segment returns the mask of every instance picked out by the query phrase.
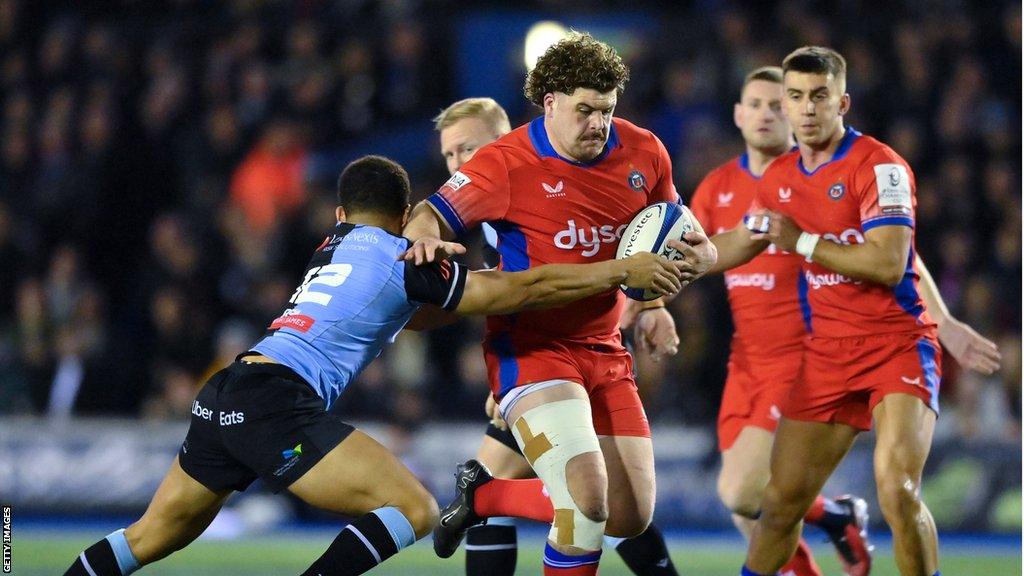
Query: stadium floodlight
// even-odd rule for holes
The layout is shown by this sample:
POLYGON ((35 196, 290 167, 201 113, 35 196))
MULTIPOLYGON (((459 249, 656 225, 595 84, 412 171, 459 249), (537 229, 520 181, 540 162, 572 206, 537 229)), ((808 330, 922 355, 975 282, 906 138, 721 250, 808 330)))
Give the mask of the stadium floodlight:
POLYGON ((557 21, 540 21, 531 26, 525 37, 524 44, 524 60, 527 71, 532 70, 540 56, 552 45, 569 35, 569 29, 557 21))

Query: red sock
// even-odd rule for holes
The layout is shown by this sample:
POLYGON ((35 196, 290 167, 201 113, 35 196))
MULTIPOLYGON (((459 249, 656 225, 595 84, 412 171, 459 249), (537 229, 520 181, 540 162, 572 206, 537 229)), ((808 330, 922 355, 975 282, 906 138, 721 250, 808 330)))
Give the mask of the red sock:
POLYGON ((814 560, 810 549, 805 540, 801 538, 793 558, 779 570, 779 574, 783 576, 822 576, 822 572, 814 560))
POLYGON ((826 500, 823 496, 818 495, 810 507, 803 520, 808 523, 815 524, 821 520, 825 513, 824 507, 826 500))
POLYGON ((512 480, 495 478, 476 489, 473 495, 474 512, 481 517, 494 517, 509 516, 530 519, 545 523, 553 523, 554 513, 550 499, 544 491, 542 481, 538 479, 520 480, 512 480))

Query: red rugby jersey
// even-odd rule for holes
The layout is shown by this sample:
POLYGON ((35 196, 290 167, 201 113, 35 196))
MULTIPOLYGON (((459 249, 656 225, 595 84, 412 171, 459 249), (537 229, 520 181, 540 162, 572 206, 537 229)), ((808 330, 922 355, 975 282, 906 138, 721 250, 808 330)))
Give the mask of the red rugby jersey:
MULTIPOLYGON (((820 240, 848 244, 863 243, 865 233, 875 227, 893 225, 915 227, 915 177, 907 163, 888 146, 847 126, 846 133, 832 159, 811 172, 805 171, 798 151, 789 152, 772 163, 758 184, 755 204, 786 214, 805 231, 822 235, 820 240)), ((809 329, 815 336, 834 337, 860 336, 883 333, 934 331, 935 325, 927 313, 918 291, 918 276, 914 268, 915 250, 913 240, 907 255, 904 275, 898 286, 892 287, 852 279, 815 263, 803 262, 800 295, 805 317, 809 319, 809 329)))
MULTIPOLYGON (((801 348, 806 329, 802 318, 798 296, 798 279, 800 275, 802 257, 779 250, 771 244, 766 250, 749 262, 726 272, 724 276, 735 328, 731 353, 753 355, 759 357, 773 357, 801 348)), ((758 179, 750 172, 745 154, 711 171, 699 185, 690 203, 691 209, 709 235, 732 229, 741 221, 754 199, 758 179)))
MULTIPOLYGON (((604 152, 589 164, 560 157, 549 142, 542 116, 484 147, 428 199, 458 236, 486 221, 497 231, 501 270, 514 271, 549 263, 586 263, 614 258, 619 236, 632 217, 644 207, 657 201, 680 201, 672 180, 671 161, 663 145, 652 133, 619 118, 613 119, 604 152)), ((559 308, 488 318, 488 333, 507 332, 562 338, 589 343, 616 339, 624 296, 617 289, 559 308)))

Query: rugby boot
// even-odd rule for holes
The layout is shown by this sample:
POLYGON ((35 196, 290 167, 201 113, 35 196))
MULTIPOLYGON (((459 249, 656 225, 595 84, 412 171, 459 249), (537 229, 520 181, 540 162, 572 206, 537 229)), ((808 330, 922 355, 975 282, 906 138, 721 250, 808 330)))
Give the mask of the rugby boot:
POLYGON ((474 512, 473 497, 475 490, 493 479, 488 469, 474 458, 459 466, 455 475, 456 481, 457 496, 441 511, 439 524, 434 528, 432 535, 434 551, 440 558, 447 558, 453 555, 470 527, 480 523, 484 520, 474 512))
POLYGON ((842 565, 844 574, 848 576, 866 576, 870 573, 873 547, 868 541, 868 514, 866 501, 861 498, 846 495, 833 500, 837 504, 847 510, 849 519, 847 523, 841 526, 829 527, 822 527, 828 535, 829 539, 835 547, 842 565))

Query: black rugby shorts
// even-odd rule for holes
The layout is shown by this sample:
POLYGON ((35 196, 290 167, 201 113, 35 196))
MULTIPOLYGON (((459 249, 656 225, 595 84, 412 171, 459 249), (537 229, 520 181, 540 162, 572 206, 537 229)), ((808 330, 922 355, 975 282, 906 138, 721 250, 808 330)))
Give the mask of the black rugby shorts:
POLYGON ((355 429, 324 409, 324 402, 309 384, 288 367, 277 364, 236 362, 210 377, 193 402, 190 428, 179 452, 179 463, 187 474, 214 492, 229 489, 244 491, 258 476, 275 492, 281 492, 303 475, 355 429))

